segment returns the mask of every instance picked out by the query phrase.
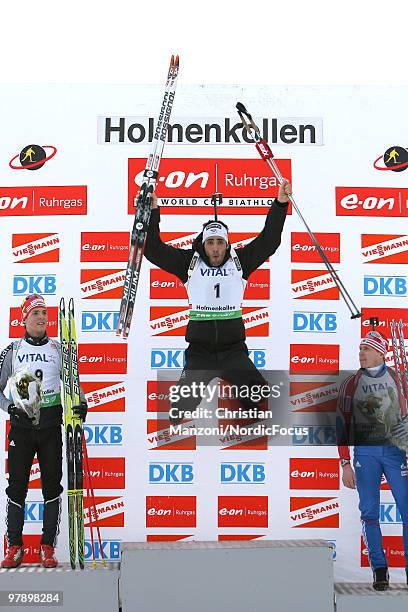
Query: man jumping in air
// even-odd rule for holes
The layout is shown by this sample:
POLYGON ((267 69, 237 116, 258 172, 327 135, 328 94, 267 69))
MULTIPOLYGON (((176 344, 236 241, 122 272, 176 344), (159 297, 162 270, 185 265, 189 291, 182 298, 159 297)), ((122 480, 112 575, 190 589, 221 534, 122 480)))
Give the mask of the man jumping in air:
MULTIPOLYGON (((291 186, 285 179, 279 188, 278 195, 267 214, 264 227, 258 236, 248 244, 235 250, 229 245, 228 228, 223 222, 211 220, 204 224, 203 230, 195 240, 191 249, 179 249, 166 244, 160 238, 160 212, 155 194, 153 194, 152 210, 144 254, 150 262, 181 279, 186 288, 190 307, 189 321, 186 333, 186 341, 190 344, 185 352, 185 365, 179 384, 190 388, 195 384, 207 384, 217 376, 246 390, 254 386, 265 385, 265 380, 249 358, 241 309, 245 286, 249 276, 276 251, 280 244, 291 186)), ((191 411, 199 405, 202 397, 184 397, 172 402, 169 414, 170 421, 174 426, 182 422, 184 411, 191 411)), ((258 409, 258 403, 251 400, 247 393, 239 398, 245 409, 258 409)))

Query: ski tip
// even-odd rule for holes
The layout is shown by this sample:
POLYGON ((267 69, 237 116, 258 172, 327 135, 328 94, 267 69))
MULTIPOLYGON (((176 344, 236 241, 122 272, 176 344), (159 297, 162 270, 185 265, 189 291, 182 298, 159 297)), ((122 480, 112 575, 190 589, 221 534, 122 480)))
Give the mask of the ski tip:
POLYGON ((60 310, 64 311, 65 309, 65 299, 62 297, 60 300, 60 310))
POLYGON ((236 108, 238 111, 239 112, 247 113, 247 111, 245 107, 241 102, 237 102, 236 107, 236 108))
POLYGON ((179 65, 179 56, 178 53, 175 57, 175 67, 177 67, 178 69, 179 65))

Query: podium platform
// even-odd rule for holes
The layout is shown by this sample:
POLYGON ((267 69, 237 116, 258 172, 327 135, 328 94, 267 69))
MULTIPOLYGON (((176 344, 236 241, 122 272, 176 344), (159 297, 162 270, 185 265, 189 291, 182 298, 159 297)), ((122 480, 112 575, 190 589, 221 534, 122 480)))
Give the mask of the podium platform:
POLYGON ((389 590, 384 592, 377 592, 372 588, 371 584, 363 583, 335 583, 335 590, 336 612, 407 612, 408 608, 408 586, 405 584, 391 584, 389 590))
POLYGON ((162 609, 171 612, 222 612, 229 610, 236 612, 319 612, 331 612, 334 608, 334 595, 332 549, 329 543, 321 540, 241 541, 121 543, 120 587, 122 612, 155 612, 162 609))
POLYGON ((94 569, 87 563, 84 570, 72 570, 70 564, 63 563, 54 569, 45 569, 39 565, 24 565, 15 569, 0 569, 0 611, 25 610, 32 612, 42 612, 53 609, 64 612, 119 612, 119 595, 118 591, 119 575, 119 563, 108 563, 106 567, 99 565, 94 569), (58 594, 48 605, 25 602, 21 602, 18 606, 17 597, 13 603, 8 600, 8 593, 22 593, 58 594))

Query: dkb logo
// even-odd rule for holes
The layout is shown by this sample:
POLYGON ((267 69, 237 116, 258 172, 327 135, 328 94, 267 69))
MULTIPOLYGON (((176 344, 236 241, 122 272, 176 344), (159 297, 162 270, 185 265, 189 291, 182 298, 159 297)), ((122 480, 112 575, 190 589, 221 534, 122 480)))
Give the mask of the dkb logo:
POLYGON ((51 274, 49 275, 43 275, 39 276, 29 275, 15 275, 13 281, 13 295, 17 296, 29 294, 54 295, 56 294, 56 274, 51 274))
POLYGON ((238 484, 236 483, 260 484, 265 482, 265 464, 261 463, 222 463, 220 467, 220 479, 223 484, 229 483, 238 484))
POLYGON ((364 278, 364 296, 377 296, 379 295, 387 297, 389 296, 394 297, 400 297, 407 296, 407 276, 366 276, 364 278))
POLYGON ((293 330, 296 332, 302 332, 335 333, 337 330, 337 314, 334 312, 312 312, 306 311, 304 312, 294 312, 293 317, 293 330))
POLYGON ((151 463, 149 466, 149 483, 153 484, 155 483, 178 484, 190 484, 194 482, 193 464, 189 463, 151 463))

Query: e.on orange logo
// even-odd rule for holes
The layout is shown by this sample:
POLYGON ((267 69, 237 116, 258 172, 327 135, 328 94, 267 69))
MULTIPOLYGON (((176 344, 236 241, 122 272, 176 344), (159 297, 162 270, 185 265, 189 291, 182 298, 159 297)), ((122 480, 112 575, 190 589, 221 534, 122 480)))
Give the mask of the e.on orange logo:
POLYGON ((290 460, 290 489, 299 490, 339 490, 339 462, 337 458, 292 458, 290 460))
POLYGON ((67 215, 87 215, 87 186, 35 186, 13 187, 0 187, 0 216, 14 216, 67 215))
POLYGON ((168 413, 170 406, 169 401, 170 387, 176 384, 178 381, 162 380, 147 380, 147 412, 161 412, 168 413))
MULTIPOLYGON (((94 489, 125 489, 125 457, 89 457, 89 472, 91 479, 92 485, 94 489)), ((88 473, 85 469, 84 475, 87 479, 88 473)))
POLYGON ((112 496, 107 497, 97 496, 93 497, 84 496, 84 525, 89 526, 91 522, 95 523, 96 517, 100 526, 109 527, 124 527, 124 519, 125 505, 124 498, 121 496, 112 497, 112 496), (93 505, 93 501, 95 502, 96 516, 93 505))
POLYGON ((111 381, 97 382, 81 381, 81 386, 85 394, 88 407, 88 410, 95 412, 124 412, 125 410, 126 387, 124 382, 111 381))
MULTIPOLYGON (((323 263, 320 255, 315 245, 307 232, 291 232, 291 262, 300 263, 323 263)), ((332 263, 340 263, 340 233, 328 233, 316 232, 315 236, 327 258, 332 263)))
POLYGON ((159 527, 170 527, 189 528, 196 527, 196 496, 146 496, 146 528, 159 527))
MULTIPOLYGON (((150 299, 187 299, 187 292, 184 283, 177 277, 163 270, 157 269, 150 269, 150 299)), ((270 299, 270 270, 266 269, 258 269, 249 276, 244 293, 244 300, 264 300, 270 299)))
POLYGON ((218 527, 243 527, 268 528, 268 496, 218 496, 218 527))
MULTIPOLYGON (((21 320, 21 307, 10 307, 9 332, 9 338, 20 338, 24 336, 25 328, 21 320)), ((47 307, 47 316, 48 320, 47 327, 47 335, 53 338, 58 336, 58 306, 47 307)))
POLYGON ((291 275, 291 280, 292 298, 297 299, 332 300, 339 300, 339 291, 330 273, 322 270, 292 270, 291 275))
POLYGON ((54 262, 59 262, 60 246, 60 241, 58 233, 32 233, 28 234, 12 234, 12 255, 13 263, 31 263, 54 262))
POLYGON ((390 324, 393 319, 398 321, 402 318, 403 324, 404 337, 407 338, 408 320, 408 308, 362 308, 361 327, 361 334, 363 338, 371 328, 370 318, 377 317, 380 323, 375 327, 386 337, 391 339, 391 331, 390 324))
POLYGON ((87 299, 121 299, 125 277, 125 270, 109 269, 81 269, 80 276, 81 286, 80 284, 81 297, 87 299))
POLYGON ((290 497, 290 522, 292 527, 297 528, 339 528, 339 502, 337 498, 333 497, 290 497))
MULTIPOLYGON (((402 535, 394 536, 396 535, 382 535, 382 547, 386 556, 389 567, 406 567, 406 562, 405 558, 403 540, 402 535)), ((362 536, 360 540, 361 560, 361 567, 368 567, 370 566, 367 548, 362 536)))
MULTIPOLYGON (((164 158, 161 163, 157 187, 157 194, 160 199, 161 213, 174 214, 183 206, 184 211, 193 214, 212 214, 211 194, 217 191, 223 193, 224 199, 220 209, 223 214, 265 214, 278 193, 278 184, 276 179, 267 169, 263 161, 259 159, 218 159, 164 158)), ((134 200, 142 183, 146 159, 129 159, 128 170, 128 214, 134 214, 134 200)), ((275 160, 282 174, 291 181, 291 161, 287 159, 275 160)))
POLYGON ((361 239, 361 251, 363 263, 380 264, 408 264, 408 235, 372 234, 362 234, 361 239))
POLYGON ((78 356, 79 374, 127 374, 127 344, 118 344, 92 343, 86 344, 80 343, 78 347, 78 356))
POLYGON ((81 232, 81 262, 127 262, 129 254, 129 245, 130 239, 129 232, 81 232))
POLYGON ((386 217, 404 217, 408 216, 408 188, 403 188, 399 189, 384 187, 336 187, 336 215, 341 216, 386 217))
POLYGON ((339 345, 319 344, 290 344, 290 374, 339 374, 339 345))

